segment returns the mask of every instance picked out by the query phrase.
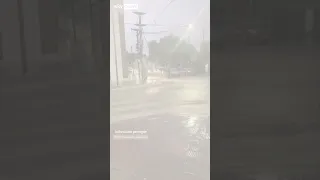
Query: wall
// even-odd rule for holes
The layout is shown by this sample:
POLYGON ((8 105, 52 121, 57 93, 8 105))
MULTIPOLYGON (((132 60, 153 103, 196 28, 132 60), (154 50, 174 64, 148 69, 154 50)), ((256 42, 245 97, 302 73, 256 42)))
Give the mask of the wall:
POLYGON ((122 54, 123 59, 122 57, 123 73, 123 77, 126 78, 128 77, 128 59, 125 58, 126 50, 126 42, 125 31, 124 16, 123 12, 119 14, 119 21, 120 31, 121 35, 120 35, 122 54))
POLYGON ((111 3, 110 18, 110 25, 111 23, 110 30, 110 69, 111 83, 117 85, 121 84, 123 80, 122 55, 121 40, 120 38, 121 34, 119 23, 119 15, 118 10, 113 8, 112 4, 118 3, 115 1, 111 3))

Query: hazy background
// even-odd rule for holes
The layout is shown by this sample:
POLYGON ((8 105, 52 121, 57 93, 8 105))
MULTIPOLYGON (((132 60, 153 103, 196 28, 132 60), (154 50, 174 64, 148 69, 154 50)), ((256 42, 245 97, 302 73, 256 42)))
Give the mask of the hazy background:
MULTIPOLYGON (((148 13, 144 15, 142 23, 148 24, 152 24, 165 25, 161 26, 150 25, 145 27, 144 30, 146 32, 152 32, 169 31, 165 33, 155 34, 145 34, 146 41, 157 40, 167 35, 172 34, 180 37, 185 36, 187 37, 190 36, 190 42, 199 50, 201 41, 203 40, 203 34, 206 41, 210 39, 210 0, 124 0, 124 4, 138 4, 139 8, 138 11, 148 13), (186 31, 186 27, 180 27, 178 26, 192 24, 193 24, 193 29, 189 32, 186 31)), ((134 53, 135 51, 136 37, 134 31, 131 31, 131 29, 136 27, 132 24, 137 23, 138 18, 134 13, 133 15, 133 10, 125 10, 124 15, 125 26, 126 36, 126 46, 128 51, 131 52, 131 45, 134 53)), ((144 52, 148 53, 148 47, 144 45, 144 52)))

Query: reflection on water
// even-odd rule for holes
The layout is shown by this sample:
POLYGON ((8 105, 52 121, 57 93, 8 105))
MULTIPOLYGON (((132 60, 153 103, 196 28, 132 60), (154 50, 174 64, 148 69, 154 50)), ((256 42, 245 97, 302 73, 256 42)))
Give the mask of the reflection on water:
POLYGON ((194 127, 196 123, 196 122, 198 119, 198 117, 194 116, 193 116, 189 117, 189 119, 187 121, 187 127, 194 127))
POLYGON ((150 88, 149 88, 145 90, 146 94, 151 95, 152 95, 156 94, 160 92, 161 87, 152 87, 150 88))
POLYGON ((188 129, 191 136, 194 135, 196 138, 201 139, 210 139, 210 131, 208 130, 210 125, 208 123, 205 125, 202 124, 207 122, 204 121, 200 117, 196 116, 189 116, 187 120, 183 122, 184 126, 188 129), (199 122, 199 121, 203 121, 203 122, 199 122))
POLYGON ((199 124, 195 122, 199 121, 197 120, 199 119, 195 116, 192 116, 188 118, 187 122, 185 127, 189 129, 190 133, 193 134, 197 133, 197 132, 199 128, 199 124))
MULTIPOLYGON (((186 148, 185 147, 186 155, 186 156, 192 158, 196 158, 200 156, 201 154, 201 152, 199 152, 201 148, 202 144, 201 144, 203 140, 209 140, 210 138, 210 132, 207 131, 208 127, 204 126, 202 120, 197 116, 189 116, 187 120, 184 122, 183 123, 185 126, 189 131, 190 140, 189 141, 186 148)), ((205 147, 202 147, 202 149, 204 149, 209 150, 209 146, 205 147)))
POLYGON ((111 132, 127 131, 131 131, 139 129, 140 131, 145 130, 148 134, 148 140, 121 140, 111 139, 111 167, 117 169, 122 172, 113 173, 114 176, 118 176, 125 180, 128 179, 143 179, 143 178, 156 180, 171 179, 195 179, 193 180, 204 179, 209 180, 210 165, 209 146, 209 138, 199 138, 210 136, 207 129, 209 119, 196 116, 177 116, 173 114, 164 114, 160 116, 136 119, 121 122, 111 125, 111 132), (127 176, 122 175, 128 173, 127 176))
POLYGON ((192 101, 197 100, 195 101, 202 100, 210 100, 206 98, 208 97, 208 89, 207 84, 196 85, 192 84, 193 85, 184 85, 184 87, 178 93, 178 98, 181 100, 188 101, 192 101))

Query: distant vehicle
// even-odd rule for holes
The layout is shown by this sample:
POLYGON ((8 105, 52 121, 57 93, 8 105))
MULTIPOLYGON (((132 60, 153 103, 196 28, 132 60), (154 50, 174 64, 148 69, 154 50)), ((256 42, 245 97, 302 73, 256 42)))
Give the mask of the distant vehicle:
POLYGON ((169 68, 171 69, 167 70, 167 73, 169 78, 172 77, 181 77, 193 75, 195 74, 195 71, 191 68, 169 68))

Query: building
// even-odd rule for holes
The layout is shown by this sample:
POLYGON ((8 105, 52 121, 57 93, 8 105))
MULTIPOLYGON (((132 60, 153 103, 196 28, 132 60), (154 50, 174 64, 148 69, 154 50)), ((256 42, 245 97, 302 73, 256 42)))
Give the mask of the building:
POLYGON ((113 8, 115 4, 121 4, 123 0, 111 0, 113 1, 94 2, 92 9, 93 25, 92 23, 93 39, 93 43, 95 59, 96 59, 99 65, 96 65, 104 71, 110 72, 110 82, 112 86, 120 86, 124 78, 128 76, 128 70, 125 55, 125 40, 124 27, 123 10, 113 8), (105 67, 109 67, 110 65, 110 69, 102 69, 105 67), (104 32, 108 32, 110 29, 110 35, 104 32), (110 21, 104 18, 109 18, 110 16, 110 21))
MULTIPOLYGON (((79 0, 74 4, 70 6, 67 0, 63 1, 53 0, 4 0, 0 2, 0 77, 17 76, 24 74, 51 74, 54 76, 60 76, 64 74, 71 74, 101 68, 105 71, 110 71, 103 68, 110 62, 111 81, 115 84, 120 84, 124 76, 126 76, 126 68, 122 66, 124 60, 123 57, 125 42, 123 19, 123 13, 117 9, 111 9, 113 13, 107 15, 110 1, 79 0), (108 36, 109 26, 108 18, 112 15, 110 20, 111 24, 110 37, 108 36), (69 12, 63 12, 66 5, 69 12), (93 66, 97 68, 87 68, 93 66), (63 7, 62 3, 65 3, 63 7)), ((115 0, 111 3, 122 3, 115 0)))
POLYGON ((114 85, 118 86, 122 83, 124 76, 123 62, 125 45, 124 44, 125 37, 124 33, 123 18, 123 9, 117 9, 112 5, 123 3, 120 1, 113 0, 115 1, 111 1, 110 12, 110 72, 111 84, 114 85))

